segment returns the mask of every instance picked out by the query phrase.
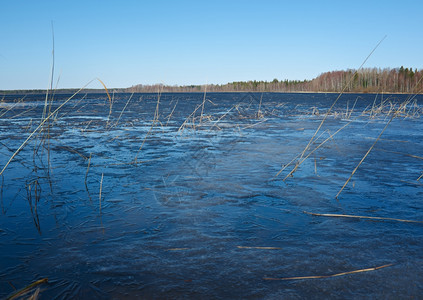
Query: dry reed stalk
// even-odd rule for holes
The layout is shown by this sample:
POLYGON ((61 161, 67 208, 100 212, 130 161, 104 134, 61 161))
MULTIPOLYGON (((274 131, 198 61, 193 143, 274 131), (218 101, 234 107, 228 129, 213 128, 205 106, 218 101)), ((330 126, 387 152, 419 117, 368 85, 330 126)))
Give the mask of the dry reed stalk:
POLYGON ((39 296, 40 290, 39 286, 34 293, 35 294, 33 294, 26 300, 37 300, 39 296))
MULTIPOLYGON (((339 129, 331 135, 314 149, 306 156, 301 159, 300 161, 296 162, 296 165, 292 171, 287 175, 285 177, 283 180, 284 182, 288 177, 292 177, 292 175, 297 169, 308 157, 322 146, 328 141, 331 139, 333 140, 333 136, 334 136, 347 126, 360 117, 361 116, 357 116, 354 120, 351 120, 344 125, 339 129)), ((292 161, 282 167, 274 177, 275 178, 277 177, 288 167, 301 155, 299 153, 292 161)), ((321 137, 323 133, 315 140, 316 141, 321 137)))
POLYGON ((259 106, 257 114, 257 118, 260 119, 264 117, 264 116, 261 111, 262 100, 263 98, 263 94, 262 92, 260 99, 259 106))
POLYGON ((4 213, 5 215, 5 211, 3 201, 3 197, 4 181, 4 177, 5 176, 1 175, 2 181, 1 179, 0 195, 0 203, 3 215, 4 213))
POLYGON ((329 134, 329 137, 332 141, 334 145, 334 146, 338 152, 342 153, 342 150, 338 147, 337 143, 333 137, 330 133, 330 130, 327 130, 329 134))
POLYGON ((314 167, 315 175, 317 175, 317 161, 315 156, 314 158, 314 167))
POLYGON ((24 129, 25 129, 25 132, 29 131, 29 130, 32 126, 32 118, 31 118, 28 124, 24 129))
POLYGON ((112 105, 113 105, 111 97, 106 86, 103 81, 102 81, 98 78, 96 78, 103 86, 105 90, 109 100, 109 112, 107 124, 109 123, 110 117, 112 113, 112 105))
POLYGON ((315 216, 332 217, 351 218, 365 219, 378 220, 383 220, 394 221, 410 223, 423 223, 423 221, 409 220, 393 218, 378 217, 364 216, 351 215, 337 214, 324 214, 314 213, 303 211, 303 213, 315 216))
MULTIPOLYGON (((409 181, 403 180, 401 180, 399 181, 407 184, 410 185, 418 186, 422 186, 423 184, 419 182, 409 181)), ((416 181, 418 181, 417 179, 416 181)))
MULTIPOLYGON (((282 165, 282 167, 278 172, 273 178, 274 179, 282 173, 285 169, 291 165, 292 165, 293 162, 297 160, 300 155, 301 154, 296 154, 298 155, 294 157, 288 164, 282 165)), ((298 162, 295 163, 298 164, 298 162)))
POLYGON ((179 101, 180 100, 177 100, 171 112, 166 118, 167 119, 166 124, 165 126, 167 127, 171 117, 172 117, 173 114, 179 101))
POLYGON ((242 128, 242 130, 253 127, 259 124, 266 122, 268 119, 264 119, 256 123, 248 125, 242 128))
POLYGON ((41 187, 38 181, 41 177, 37 177, 37 178, 31 181, 26 184, 27 196, 27 197, 34 223, 40 235, 41 235, 41 229, 39 219, 38 217, 37 206, 41 196, 41 187), (32 190, 34 190, 34 204, 32 201, 32 190))
POLYGON ((217 123, 219 123, 221 119, 222 119, 234 108, 236 107, 234 106, 232 106, 229 110, 224 113, 214 124, 210 129, 210 131, 215 127, 213 126, 217 126, 218 128, 217 123))
MULTIPOLYGON (((44 108, 43 109, 42 120, 47 116, 45 115, 50 115, 55 92, 54 93, 53 87, 54 75, 55 57, 55 53, 54 49, 55 45, 54 40, 54 29, 53 22, 51 22, 52 36, 52 64, 51 71, 50 86, 46 93, 44 108), (49 102, 49 90, 52 94, 49 102), (48 112, 46 111, 48 107, 48 112)), ((47 175, 50 179, 51 160, 50 159, 51 155, 50 150, 50 128, 51 126, 50 121, 50 117, 47 123, 46 129, 45 129, 43 124, 40 130, 41 134, 45 130, 47 131, 43 135, 42 139, 39 143, 44 145, 47 140, 47 164, 48 166, 47 171, 47 175)), ((52 189, 51 181, 49 181, 51 189, 52 189)))
MULTIPOLYGON (((332 104, 328 111, 325 114, 321 122, 315 132, 302 152, 301 151, 300 160, 304 157, 304 156, 306 152, 310 147, 316 136, 320 130, 329 115, 333 108, 345 91, 349 85, 353 80, 355 75, 357 74, 359 70, 361 70, 364 65, 370 57, 386 37, 385 35, 378 43, 373 49, 363 62, 359 68, 354 72, 348 81, 344 86, 341 92, 336 99, 332 104)), ((292 171, 291 170, 290 175, 292 175, 297 169, 299 165, 296 165, 292 171)), ((287 175, 284 180, 288 177, 287 175)))
MULTIPOLYGON (((84 100, 85 100, 88 95, 89 94, 85 94, 82 98, 81 96, 81 99, 78 100, 72 107, 72 108, 76 108, 79 104, 80 103, 84 100)), ((87 105, 86 103, 85 105, 78 109, 79 110, 87 105)))
POLYGON ((186 124, 189 120, 190 118, 194 118, 194 116, 197 111, 202 105, 200 103, 194 110, 185 120, 179 128, 178 131, 178 133, 185 128, 186 124))
POLYGON ((202 108, 200 116, 200 125, 201 127, 203 115, 206 98, 207 87, 207 83, 205 86, 203 101, 202 104, 202 108))
POLYGON ((12 300, 21 297, 26 294, 32 289, 37 286, 46 283, 48 283, 48 278, 43 278, 32 283, 20 290, 15 292, 11 295, 6 298, 8 300, 12 300))
POLYGON ((148 137, 152 131, 155 125, 159 120, 158 121, 159 115, 159 108, 161 93, 160 86, 159 88, 157 102, 153 120, 149 130, 144 138, 142 143, 137 152, 133 161, 134 165, 138 163, 138 156, 144 145, 148 137))
POLYGON ((338 198, 338 197, 351 179, 358 169, 363 162, 370 153, 388 126, 394 118, 397 115, 393 114, 391 118, 387 123, 383 129, 380 133, 378 137, 366 153, 362 158, 358 164, 354 169, 351 174, 342 187, 335 197, 337 200, 338 198))
POLYGON ((93 120, 90 120, 87 124, 85 128, 81 130, 81 132, 85 132, 90 124, 91 124, 93 120))
MULTIPOLYGON (((53 91, 54 72, 55 68, 55 43, 54 30, 53 21, 51 22, 52 38, 52 63, 50 77, 50 84, 49 89, 47 89, 45 100, 45 103, 43 111, 42 119, 44 119, 47 113, 48 101, 49 91, 53 91)), ((50 112, 51 104, 49 108, 49 114, 50 112)), ((53 98, 52 96, 51 100, 53 98)))
POLYGON ((414 100, 413 107, 413 112, 411 117, 414 118, 418 117, 417 118, 421 115, 419 114, 420 112, 420 108, 417 102, 417 100, 414 100))
MULTIPOLYGON (((332 135, 331 135, 314 149, 306 156, 303 159, 296 163, 296 165, 292 171, 287 175, 286 176, 283 180, 284 181, 289 177, 293 176, 292 175, 303 162, 314 152, 329 140, 332 139, 333 141, 333 136, 334 136, 341 130, 350 124, 355 120, 359 118, 358 117, 353 120, 347 123, 339 129, 332 135)), ((275 176, 276 177, 287 167, 296 159, 295 157, 290 163, 282 168, 275 176)), ((377 138, 380 139, 380 136, 377 138)), ((375 144, 377 142, 376 140, 375 144)))
MULTIPOLYGON (((391 153, 407 156, 414 158, 421 159, 423 159, 423 157, 415 155, 405 153, 394 151, 387 150, 379 148, 375 148, 375 150, 391 153)), ((406 141, 400 141, 396 140, 395 142, 408 142, 406 141)))
MULTIPOLYGON (((375 106, 378 94, 377 93, 373 102, 372 107, 370 114, 370 118, 372 118, 374 113, 375 114, 376 114, 375 111, 375 106)), ((380 107, 383 105, 379 106, 380 107)))
MULTIPOLYGON (((120 114, 115 124, 114 125, 114 126, 118 126, 116 125, 118 124, 120 119, 122 116, 122 115, 126 108, 132 98, 134 94, 135 93, 132 93, 125 105, 120 114)), ((142 97, 141 98, 142 100, 142 97)), ((109 129, 110 131, 110 128, 109 129)))
POLYGON ((236 104, 238 105, 235 105, 235 109, 236 109, 239 115, 243 115, 242 114, 239 109, 240 104, 236 104))
POLYGON ((345 114, 345 118, 347 118, 349 109, 349 99, 347 102, 347 106, 345 114))
MULTIPOLYGON (((312 150, 304 157, 297 162, 296 165, 293 170, 290 171, 283 180, 284 182, 289 176, 290 178, 293 174, 301 164, 305 162, 307 158, 321 147, 327 142, 332 139, 333 141, 333 137, 343 129, 354 121, 353 119, 345 124, 340 128, 332 134, 321 143, 312 150)), ((300 154, 298 154, 290 163, 282 168, 275 176, 276 177, 291 164, 292 164, 292 162, 296 160, 300 154)), ((317 138, 316 141, 318 140, 317 138)))
MULTIPOLYGON (((11 110, 21 102, 25 99, 26 96, 20 99, 7 109, 5 109, 5 110, 0 116, 0 118, 4 116, 7 112, 11 110)), ((31 108, 32 111, 35 108, 31 108)))
POLYGON ((74 153, 78 155, 85 160, 86 160, 89 158, 87 157, 78 151, 73 148, 69 146, 57 146, 57 148, 63 149, 69 152, 74 153))
MULTIPOLYGON (((67 115, 74 111, 71 110, 67 112, 63 112, 60 116, 56 115, 56 118, 54 118, 54 121, 56 121, 61 118, 62 118, 67 115)), ((80 99, 79 99, 77 103, 75 103, 72 107, 73 109, 76 108, 77 105, 86 98, 87 95, 85 95, 80 99)), ((89 105, 89 103, 88 103, 81 106, 76 109, 76 112, 82 112, 85 107, 89 105)), ((97 105, 96 103, 95 105, 97 105)))
POLYGON ((183 251, 191 249, 189 248, 170 248, 172 249, 167 249, 167 251, 183 251))
POLYGON ((157 122, 160 126, 162 130, 162 133, 164 133, 164 127, 163 123, 159 120, 157 120, 157 122))
POLYGON ((120 138, 121 136, 122 135, 119 135, 112 137, 106 142, 108 143, 112 142, 120 138))
POLYGON ((218 105, 209 99, 206 100, 214 106, 218 105))
POLYGON ((101 214, 101 205, 102 189, 103 179, 104 173, 102 173, 100 184, 99 197, 99 211, 101 214))
POLYGON ((22 112, 12 116, 7 119, 14 119, 23 115, 27 113, 36 109, 38 107, 34 106, 22 112))
POLYGON ((53 116, 65 105, 71 100, 82 90, 92 82, 96 79, 93 79, 77 91, 59 106, 43 120, 41 122, 36 128, 25 140, 18 148, 13 154, 4 166, 0 172, 0 175, 2 175, 8 166, 13 160, 16 156, 25 146, 32 137, 38 132, 40 128, 42 128, 45 123, 46 122, 53 116))
POLYGON ((92 155, 90 152, 90 155, 88 159, 88 164, 85 176, 84 182, 87 187, 87 179, 90 166, 90 164, 92 155))
MULTIPOLYGON (((409 143, 410 141, 405 140, 389 139, 384 139, 382 138, 378 140, 383 141, 385 141, 399 143, 409 143)), ((367 139, 374 140, 377 138, 368 136, 364 138, 366 138, 367 139)), ((382 148, 378 148, 376 149, 383 151, 390 152, 392 151, 381 149, 382 148)))
POLYGON ((352 108, 351 109, 351 110, 347 116, 347 119, 350 119, 355 107, 358 100, 358 97, 357 97, 352 108))
POLYGON ((368 272, 373 271, 392 266, 394 264, 387 264, 381 266, 357 270, 345 272, 329 275, 308 276, 292 277, 278 278, 274 278, 268 277, 262 278, 265 280, 281 281, 284 280, 293 280, 314 279, 322 279, 341 276, 359 273, 368 272))
POLYGON ((237 246, 238 249, 250 249, 267 250, 279 250, 283 248, 277 247, 271 247, 255 246, 237 246))

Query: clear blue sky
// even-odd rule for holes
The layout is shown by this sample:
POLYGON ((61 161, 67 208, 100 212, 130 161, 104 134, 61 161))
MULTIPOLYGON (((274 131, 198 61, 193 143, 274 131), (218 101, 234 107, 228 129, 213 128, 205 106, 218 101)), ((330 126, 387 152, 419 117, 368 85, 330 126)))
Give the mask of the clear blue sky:
MULTIPOLYGON (((75 0, 67 1, 0 0, 1 13, 0 22, 0 89, 24 89, 47 88, 49 84, 52 55, 52 38, 51 21, 54 25, 55 49, 55 83, 59 77, 58 88, 81 87, 97 76, 109 87, 128 87, 132 85, 161 83, 182 85, 186 84, 225 83, 238 80, 311 79, 323 72, 358 67, 376 44, 387 34, 386 38, 367 63, 366 67, 403 67, 423 68, 423 37, 422 26, 423 0, 368 1, 273 1, 267 0, 257 1, 200 1, 166 1, 162 0, 136 1, 75 0)), ((89 87, 100 87, 97 82, 89 87)))

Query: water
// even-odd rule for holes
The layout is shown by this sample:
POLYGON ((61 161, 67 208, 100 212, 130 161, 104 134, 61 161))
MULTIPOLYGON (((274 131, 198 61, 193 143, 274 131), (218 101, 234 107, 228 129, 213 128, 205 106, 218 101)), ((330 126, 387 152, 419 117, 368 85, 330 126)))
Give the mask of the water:
MULTIPOLYGON (((381 137, 337 200, 335 196, 392 117, 390 111, 411 97, 407 95, 342 95, 326 119, 310 149, 314 149, 323 142, 293 174, 282 181, 294 167, 295 161, 277 176, 278 172, 303 151, 337 96, 333 94, 224 93, 206 95, 203 109, 204 94, 162 94, 158 106, 158 121, 154 121, 158 94, 115 94, 111 116, 106 95, 79 95, 64 105, 51 120, 49 129, 35 135, 5 170, 2 178, 0 228, 0 296, 4 297, 40 278, 49 278, 49 283, 40 286, 40 299, 203 298, 295 299, 300 298, 419 298, 423 292, 423 223, 312 216, 303 212, 357 215, 423 221, 423 190, 421 181, 417 181, 423 170, 423 147, 422 96, 413 97, 407 107, 391 121, 381 137), (387 265, 392 266, 377 270, 322 279, 286 280, 265 280, 271 278, 334 274, 387 265)), ((3 167, 14 152, 40 123, 44 105, 44 96, 6 96, 0 104, 0 162, 3 167)), ((51 112, 68 99, 69 95, 57 95, 52 105, 51 112)))

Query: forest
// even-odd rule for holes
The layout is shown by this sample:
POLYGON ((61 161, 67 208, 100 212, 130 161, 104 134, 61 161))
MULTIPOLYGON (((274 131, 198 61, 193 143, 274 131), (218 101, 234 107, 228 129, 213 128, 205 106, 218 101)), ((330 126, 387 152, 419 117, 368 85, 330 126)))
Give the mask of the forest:
POLYGON ((353 69, 338 71, 332 71, 323 73, 311 80, 281 80, 275 79, 271 81, 259 81, 255 80, 247 81, 238 81, 220 85, 216 84, 202 85, 172 86, 159 84, 153 85, 136 85, 124 90, 127 92, 157 92, 159 89, 164 92, 204 92, 205 90, 209 92, 242 92, 246 91, 259 92, 333 92, 337 93, 341 92, 368 93, 422 93, 422 88, 423 70, 401 67, 399 68, 365 68, 357 71, 353 69))

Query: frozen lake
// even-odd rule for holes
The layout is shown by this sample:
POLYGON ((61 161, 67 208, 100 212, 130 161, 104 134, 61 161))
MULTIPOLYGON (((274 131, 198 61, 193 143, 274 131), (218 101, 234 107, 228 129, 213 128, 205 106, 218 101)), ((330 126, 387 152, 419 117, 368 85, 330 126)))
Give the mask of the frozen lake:
POLYGON ((5 297, 39 279, 48 278, 48 283, 40 284, 40 299, 128 299, 176 299, 183 298, 220 299, 376 298, 381 299, 419 298, 423 293, 423 179, 418 180, 423 173, 423 96, 405 95, 344 94, 327 114, 338 94, 237 93, 187 94, 112 94, 112 107, 105 94, 80 94, 68 101, 70 95, 57 95, 47 108, 43 95, 8 95, 0 103, 0 168, 4 167, 13 154, 30 134, 35 134, 4 170, 1 179, 0 250, 0 297, 5 297), (282 279, 294 277, 335 275, 356 270, 366 271, 324 278, 282 279), (318 216, 305 213, 377 217, 377 219, 318 216), (35 131, 43 118, 67 101, 42 127, 35 131), (358 165, 357 170, 341 192, 344 184, 358 165))

